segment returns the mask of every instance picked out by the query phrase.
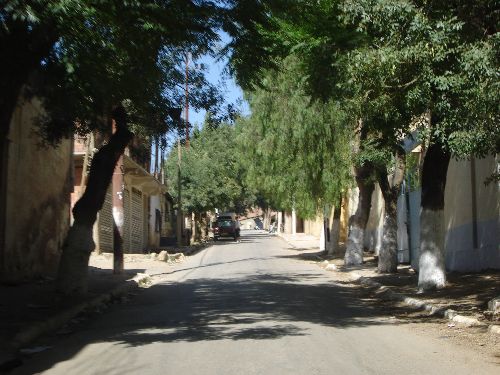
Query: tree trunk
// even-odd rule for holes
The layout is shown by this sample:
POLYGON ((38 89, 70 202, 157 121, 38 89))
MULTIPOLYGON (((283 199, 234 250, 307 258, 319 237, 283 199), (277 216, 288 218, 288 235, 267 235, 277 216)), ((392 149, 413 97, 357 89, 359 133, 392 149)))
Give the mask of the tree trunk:
MULTIPOLYGON (((339 213, 339 217, 334 217, 332 224, 331 237, 332 244, 331 247, 331 255, 338 257, 344 256, 344 254, 342 254, 341 249, 339 245, 340 229, 340 211, 339 213)), ((334 215, 336 214, 335 212, 334 215)))
POLYGON ((122 274, 124 270, 124 223, 125 219, 124 200, 124 178, 123 155, 118 158, 115 166, 112 179, 112 197, 113 233, 113 274, 122 274))
POLYGON ((207 216, 206 212, 202 212, 204 213, 200 213, 200 240, 202 241, 206 241, 208 236, 208 232, 207 228, 208 228, 207 216))
POLYGON ((197 225, 196 213, 194 212, 192 212, 190 216, 191 216, 191 244, 192 244, 197 241, 197 236, 196 223, 197 225))
POLYGON ((446 283, 445 258, 444 239, 445 235, 444 226, 444 197, 446 182, 447 171, 450 158, 449 152, 443 149, 440 144, 433 144, 428 149, 425 156, 422 174, 422 186, 421 209, 420 222, 421 220, 421 236, 419 264, 419 273, 418 286, 420 290, 424 290, 439 289, 444 287, 446 283))
POLYGON ((371 196, 374 188, 373 183, 368 181, 367 179, 371 172, 371 166, 355 167, 355 176, 357 187, 357 191, 358 197, 356 209, 353 215, 349 216, 348 231, 348 236, 346 246, 346 251, 344 259, 344 263, 346 266, 355 265, 363 264, 364 237, 364 233, 369 214, 371 203, 371 196))
POLYGON ((112 179, 115 165, 133 136, 127 127, 125 111, 121 106, 113 110, 113 118, 116 124, 116 130, 107 144, 102 147, 94 156, 89 174, 87 187, 83 195, 76 203, 73 209, 74 222, 68 233, 62 252, 56 284, 57 291, 64 295, 85 294, 87 290, 87 277, 89 257, 95 246, 92 237, 92 228, 97 216, 98 211, 102 208, 105 198, 107 189, 112 179))
POLYGON ((177 201, 176 224, 176 228, 177 246, 180 248, 183 244, 183 222, 182 199, 182 194, 181 171, 181 163, 182 153, 180 143, 180 137, 177 142, 178 159, 177 166, 177 201))
POLYGON ((80 186, 78 192, 78 198, 82 197, 85 187, 86 187, 87 175, 88 166, 93 155, 92 155, 94 148, 94 139, 92 131, 85 140, 85 152, 82 169, 81 176, 80 186))
POLYGON ((264 214, 264 218, 263 223, 265 231, 270 229, 271 219, 271 210, 270 208, 266 208, 264 214))
POLYGON ((405 160, 402 152, 396 153, 396 167, 390 182, 388 178, 387 170, 381 171, 379 178, 379 184, 384 198, 385 208, 382 245, 379 253, 378 264, 378 272, 383 273, 393 273, 397 272, 397 266, 398 262, 397 255, 397 202, 399 193, 404 177, 405 160))
POLYGON ((379 253, 378 262, 378 272, 383 273, 393 273, 397 272, 397 266, 398 262, 397 255, 397 208, 390 202, 390 209, 386 203, 383 226, 383 234, 382 245, 379 253))
POLYGON ((340 233, 340 229, 341 207, 342 199, 340 196, 333 209, 333 216, 331 225, 330 238, 330 245, 328 255, 337 257, 344 255, 340 253, 339 241, 340 233))

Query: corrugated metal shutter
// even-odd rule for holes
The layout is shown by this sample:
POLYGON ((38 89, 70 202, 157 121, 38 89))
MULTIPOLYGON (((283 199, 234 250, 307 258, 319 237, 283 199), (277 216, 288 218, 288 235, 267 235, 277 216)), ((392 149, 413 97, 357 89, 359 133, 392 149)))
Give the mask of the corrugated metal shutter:
POLYGON ((132 196, 131 227, 130 234, 131 248, 130 250, 135 253, 138 252, 142 252, 143 244, 143 203, 142 192, 132 187, 132 196))
POLYGON ((123 251, 126 252, 132 252, 131 250, 130 239, 130 234, 131 232, 130 227, 131 219, 130 221, 131 210, 130 199, 130 195, 129 191, 125 188, 123 198, 124 196, 124 215, 123 238, 123 251))
POLYGON ((99 213, 99 230, 100 250, 106 252, 113 252, 113 227, 112 204, 112 190, 110 185, 107 191, 104 203, 102 208, 99 213))

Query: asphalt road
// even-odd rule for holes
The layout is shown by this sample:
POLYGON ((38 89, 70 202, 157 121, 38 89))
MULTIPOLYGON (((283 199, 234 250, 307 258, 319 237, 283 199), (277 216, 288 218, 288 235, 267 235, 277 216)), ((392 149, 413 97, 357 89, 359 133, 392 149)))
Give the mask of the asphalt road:
POLYGON ((35 355, 12 374, 30 374, 39 373, 73 375, 78 374, 190 374, 219 375, 230 374, 500 374, 498 360, 413 331, 403 323, 395 321, 384 311, 354 288, 333 282, 330 274, 312 263, 297 259, 297 251, 289 248, 283 240, 254 231, 242 232, 241 242, 222 241, 192 257, 165 276, 165 281, 142 292, 128 303, 110 308, 105 314, 94 316, 76 332, 53 343, 53 348, 35 355))

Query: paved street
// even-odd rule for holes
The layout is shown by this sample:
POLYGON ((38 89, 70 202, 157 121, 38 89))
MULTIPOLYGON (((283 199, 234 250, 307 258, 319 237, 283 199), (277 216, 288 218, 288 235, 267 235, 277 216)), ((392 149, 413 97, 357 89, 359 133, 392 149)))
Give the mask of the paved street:
POLYGON ((313 263, 298 260, 295 251, 279 238, 255 231, 244 231, 240 242, 222 241, 190 258, 164 276, 163 282, 143 291, 127 304, 117 305, 79 326, 76 332, 51 344, 52 348, 35 355, 12 373, 17 374, 176 374, 403 374, 499 374, 499 360, 411 330, 406 324, 396 321, 353 288, 333 282, 329 274, 313 263))

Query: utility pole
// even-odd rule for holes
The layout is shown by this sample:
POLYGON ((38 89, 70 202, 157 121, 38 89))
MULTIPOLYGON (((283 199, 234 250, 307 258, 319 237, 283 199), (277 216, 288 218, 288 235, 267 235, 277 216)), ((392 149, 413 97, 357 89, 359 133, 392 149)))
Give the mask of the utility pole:
MULTIPOLYGON (((181 193, 181 157, 182 159, 181 151, 181 147, 180 136, 178 139, 178 183, 177 190, 178 188, 177 205, 177 220, 176 224, 177 246, 182 246, 183 220, 182 204, 181 193)), ((186 67, 185 74, 185 108, 186 146, 186 150, 190 149, 189 148, 189 87, 188 83, 189 75, 189 52, 187 52, 185 56, 186 67)))
MULTIPOLYGON (((123 155, 121 155, 115 167, 112 179, 112 194, 113 216, 113 274, 122 274, 124 270, 123 238, 124 234, 124 174, 123 155)), ((113 119, 112 131, 113 135, 117 131, 115 122, 113 119)))
POLYGON ((182 208, 181 191, 181 147, 180 136, 178 139, 178 168, 177 175, 178 183, 177 190, 178 188, 177 203, 177 218, 176 227, 177 245, 178 247, 182 246, 183 218, 182 208))
POLYGON ((123 160, 123 154, 117 162, 113 175, 112 182, 112 192, 113 196, 112 200, 113 204, 113 274, 122 274, 124 270, 123 238, 124 234, 124 183, 123 160))
MULTIPOLYGON (((177 193, 178 191, 177 199, 176 230, 177 244, 179 247, 182 246, 182 212, 181 189, 181 147, 180 136, 179 134, 177 141, 178 158, 177 169, 177 193)), ((182 107, 178 108, 170 108, 168 112, 174 123, 177 127, 178 131, 180 130, 182 107)), ((162 170, 163 168, 163 148, 162 150, 162 170)), ((164 176, 162 173, 162 183, 164 180, 164 176)))
POLYGON ((189 76, 189 52, 187 52, 186 55, 186 60, 185 81, 185 111, 186 133, 186 149, 189 149, 189 100, 188 102, 189 96, 189 86, 188 82, 189 76))

